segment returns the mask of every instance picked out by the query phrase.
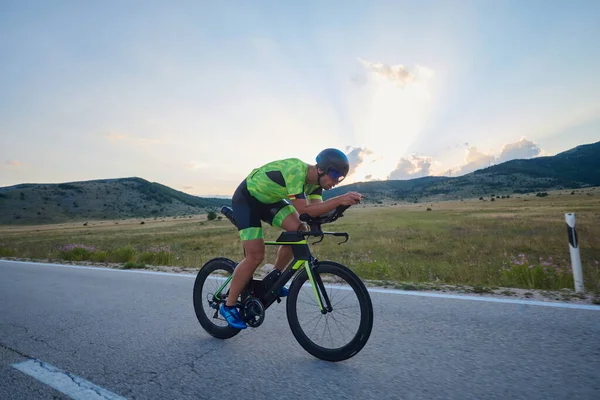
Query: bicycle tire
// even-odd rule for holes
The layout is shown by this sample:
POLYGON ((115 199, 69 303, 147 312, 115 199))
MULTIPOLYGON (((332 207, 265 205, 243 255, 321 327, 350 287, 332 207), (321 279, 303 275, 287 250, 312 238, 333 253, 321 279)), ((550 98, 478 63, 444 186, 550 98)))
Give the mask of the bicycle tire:
POLYGON ((206 313, 203 304, 206 300, 202 295, 202 289, 206 280, 210 274, 218 270, 222 270, 227 273, 232 274, 236 265, 232 260, 225 258, 214 258, 205 263, 198 273, 194 283, 193 294, 193 303, 196 316, 200 324, 204 329, 208 333, 212 336, 219 339, 228 339, 238 334, 241 330, 227 326, 220 326, 213 323, 211 318, 206 313))
POLYGON ((371 334, 373 323, 373 308, 371 299, 365 285, 356 274, 344 265, 329 261, 318 261, 313 268, 314 274, 329 273, 334 274, 345 280, 354 292, 360 305, 360 320, 357 331, 352 340, 343 346, 335 349, 325 348, 313 342, 305 333, 300 324, 297 311, 297 301, 300 290, 308 279, 306 270, 299 273, 290 286, 286 307, 288 321, 291 331, 300 345, 308 352, 319 359, 336 362, 348 359, 357 354, 366 344, 371 334))

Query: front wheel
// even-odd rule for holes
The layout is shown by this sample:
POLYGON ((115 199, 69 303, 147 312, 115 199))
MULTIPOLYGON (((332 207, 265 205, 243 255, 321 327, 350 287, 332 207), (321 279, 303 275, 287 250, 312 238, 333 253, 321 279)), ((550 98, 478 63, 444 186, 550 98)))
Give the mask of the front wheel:
POLYGON ((364 284, 356 274, 346 267, 337 263, 325 261, 315 263, 313 269, 314 275, 321 279, 330 301, 332 310, 324 314, 320 311, 314 291, 307 274, 306 269, 296 276, 290 287, 287 302, 287 314, 289 325, 296 339, 303 348, 315 357, 329 361, 341 361, 350 358, 358 353, 366 344, 371 334, 373 322, 373 309, 370 296, 364 284))
POLYGON ((233 261, 226 258, 215 258, 207 262, 199 271, 196 278, 193 290, 193 301, 195 313, 200 324, 210 335, 220 339, 228 339, 238 334, 240 330, 229 326, 227 322, 219 313, 219 307, 221 303, 226 301, 226 295, 229 289, 229 283, 225 288, 221 288, 226 281, 233 273, 235 266, 233 261), (221 289, 220 294, 216 293, 221 289))

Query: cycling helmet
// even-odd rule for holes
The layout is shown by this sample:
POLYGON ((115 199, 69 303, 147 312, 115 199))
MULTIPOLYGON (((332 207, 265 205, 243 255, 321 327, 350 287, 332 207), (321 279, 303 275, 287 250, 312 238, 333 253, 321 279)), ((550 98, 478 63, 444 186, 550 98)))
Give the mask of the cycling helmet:
POLYGON ((320 176, 327 174, 336 181, 340 181, 349 173, 349 162, 347 156, 340 150, 332 148, 327 148, 319 153, 316 158, 316 166, 324 172, 320 176))

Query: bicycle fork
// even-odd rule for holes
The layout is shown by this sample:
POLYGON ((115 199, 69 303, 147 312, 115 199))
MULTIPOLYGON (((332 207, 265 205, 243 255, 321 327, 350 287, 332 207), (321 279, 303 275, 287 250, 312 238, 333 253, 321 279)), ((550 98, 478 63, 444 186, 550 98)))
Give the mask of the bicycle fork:
POLYGON ((304 260, 303 265, 306 271, 320 310, 322 314, 325 314, 332 311, 332 308, 330 300, 320 275, 318 274, 314 274, 313 267, 313 263, 308 261, 309 260, 304 260))

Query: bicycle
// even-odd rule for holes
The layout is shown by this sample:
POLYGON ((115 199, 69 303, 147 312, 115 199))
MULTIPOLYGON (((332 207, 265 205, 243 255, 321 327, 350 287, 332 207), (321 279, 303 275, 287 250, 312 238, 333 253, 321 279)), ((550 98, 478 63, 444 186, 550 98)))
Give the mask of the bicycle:
MULTIPOLYGON (((314 237, 321 238, 312 244, 320 243, 327 235, 346 238, 337 244, 346 243, 349 239, 349 234, 345 232, 324 232, 321 228, 322 224, 330 223, 340 218, 349 206, 340 206, 330 212, 314 218, 305 213, 299 218, 310 226, 310 231, 282 232, 276 241, 265 241, 265 245, 291 245, 293 252, 293 259, 281 273, 275 269, 262 279, 251 279, 243 291, 237 303, 240 314, 249 327, 257 328, 264 322, 266 310, 275 302, 281 302, 278 292, 292 279, 286 303, 286 314, 291 331, 298 342, 307 352, 320 359, 328 361, 341 361, 353 357, 365 346, 371 334, 373 323, 373 309, 370 295, 361 279, 351 270, 344 265, 330 261, 318 261, 311 253, 307 238, 314 237), (312 331, 304 328, 302 324, 315 321, 324 323, 323 341, 330 341, 332 345, 319 343, 311 336, 317 328, 312 331), (345 336, 341 330, 349 325, 355 325, 355 332, 350 334, 350 340, 340 345, 333 344, 334 340, 345 336), (358 312, 348 312, 348 304, 353 293, 358 303, 358 312), (334 290, 349 292, 344 298, 336 297, 334 290), (305 297, 309 299, 310 309, 301 308, 305 297), (339 321, 340 317, 350 317, 350 323, 343 324, 339 321), (311 311, 315 314, 305 319, 305 315, 311 311), (334 333, 330 328, 337 328, 334 333), (334 310, 338 315, 334 317, 334 310)), ((217 257, 206 262, 197 274, 193 291, 193 301, 196 316, 202 327, 212 336, 221 339, 228 339, 238 334, 241 329, 231 328, 219 313, 219 305, 227 300, 228 286, 237 263, 227 258, 217 257), (215 289, 203 294, 204 285, 216 282, 215 289), (216 272, 217 278, 209 277, 216 272), (208 314, 205 309, 204 305, 208 306, 208 314)), ((231 208, 222 206, 221 212, 235 225, 231 208)))

